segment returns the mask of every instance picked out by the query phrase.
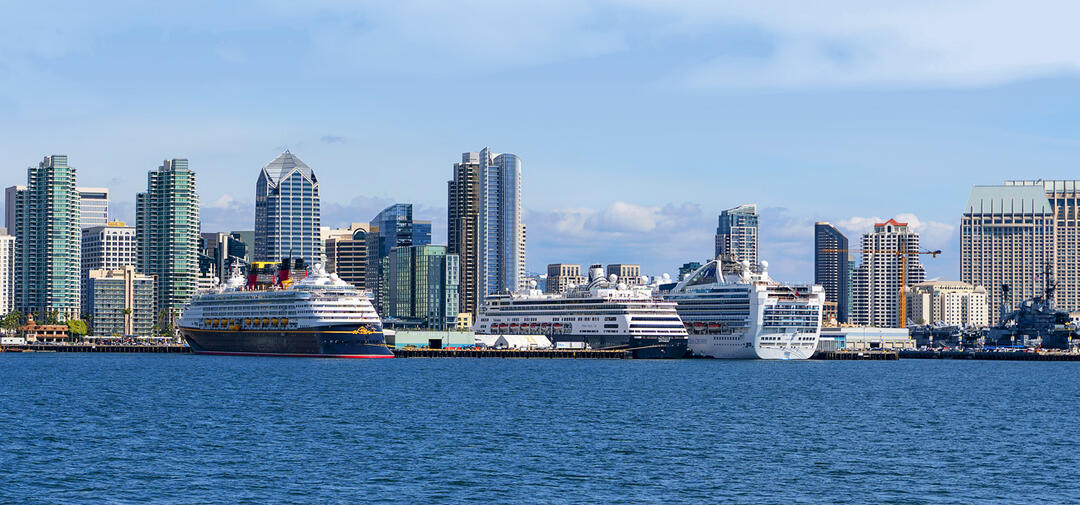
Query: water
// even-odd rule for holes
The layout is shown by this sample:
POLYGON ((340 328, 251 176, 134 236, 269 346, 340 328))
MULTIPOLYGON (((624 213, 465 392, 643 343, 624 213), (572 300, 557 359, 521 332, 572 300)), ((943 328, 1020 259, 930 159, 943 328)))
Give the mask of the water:
POLYGON ((0 503, 319 503, 399 502, 412 503, 572 503, 589 502, 698 503, 719 501, 757 503, 1048 503, 1073 501, 1080 497, 1076 476, 1080 455, 1076 439, 1080 366, 1074 364, 903 360, 898 362, 781 362, 444 359, 353 360, 207 357, 187 355, 7 354, 0 354, 0 503))

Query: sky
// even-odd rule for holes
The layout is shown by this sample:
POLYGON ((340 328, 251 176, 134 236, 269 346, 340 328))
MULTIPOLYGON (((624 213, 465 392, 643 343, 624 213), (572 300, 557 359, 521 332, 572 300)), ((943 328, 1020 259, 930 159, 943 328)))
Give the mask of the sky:
POLYGON ((261 168, 287 147, 312 167, 320 178, 324 226, 368 221, 392 202, 413 203, 416 219, 432 219, 434 243, 446 242, 446 182, 462 152, 488 148, 522 157, 528 270, 543 272, 547 263, 640 263, 647 274, 675 273, 680 264, 711 257, 718 212, 748 202, 760 207, 760 253, 775 278, 795 282, 813 280, 813 222, 830 220, 854 239, 888 217, 910 222, 926 248, 943 250, 943 256, 923 259, 929 278, 958 279, 958 222, 972 185, 1015 179, 1076 179, 1080 144, 1080 33, 1074 27, 1080 4, 1062 2, 940 1, 545 1, 202 1, 182 2, 14 2, 0 15, 0 185, 25 184, 25 169, 48 154, 67 154, 83 186, 109 186, 114 217, 133 222, 135 193, 145 189, 146 174, 167 158, 188 158, 198 178, 203 232, 253 228, 255 182, 261 168))

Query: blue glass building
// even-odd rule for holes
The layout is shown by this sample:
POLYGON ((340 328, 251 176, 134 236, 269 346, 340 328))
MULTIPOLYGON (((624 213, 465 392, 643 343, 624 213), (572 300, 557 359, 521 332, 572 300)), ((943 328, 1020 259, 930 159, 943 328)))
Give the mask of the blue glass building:
POLYGON ((479 154, 480 170, 479 234, 478 294, 481 299, 491 294, 517 290, 523 287, 525 264, 525 228, 521 218, 521 191, 522 161, 517 155, 507 153, 496 154, 485 148, 479 154))
POLYGON ((321 259, 323 248, 320 233, 320 210, 319 183, 314 171, 292 153, 287 150, 263 168, 258 179, 256 190, 255 226, 254 239, 254 261, 277 261, 285 257, 301 258, 309 265, 321 259))
POLYGON ((412 204, 394 204, 381 211, 369 224, 369 229, 366 237, 368 255, 365 287, 374 293, 376 308, 382 307, 387 296, 387 288, 382 282, 385 278, 383 259, 389 256, 392 249, 396 247, 431 245, 431 221, 414 221, 412 204))

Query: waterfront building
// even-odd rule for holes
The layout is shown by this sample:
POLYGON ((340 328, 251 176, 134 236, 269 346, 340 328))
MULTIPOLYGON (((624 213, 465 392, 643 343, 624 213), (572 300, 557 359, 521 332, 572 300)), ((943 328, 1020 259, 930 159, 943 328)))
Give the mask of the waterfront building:
POLYGON ((126 266, 135 266, 137 262, 137 243, 135 227, 127 226, 122 222, 112 222, 102 226, 83 227, 81 233, 81 278, 83 287, 82 296, 82 312, 91 313, 89 302, 89 271, 102 269, 109 270, 120 269, 126 266))
POLYGON ((79 197, 80 225, 83 229, 88 228, 102 226, 107 226, 109 222, 109 192, 108 188, 98 188, 76 187, 79 197))
POLYGON ((326 269, 328 273, 335 273, 344 281, 362 290, 366 287, 368 223, 351 223, 349 228, 326 230, 323 235, 326 254, 326 269))
POLYGON ((917 324, 930 324, 961 327, 986 327, 989 323, 989 316, 987 290, 981 286, 973 286, 969 283, 954 281, 928 281, 912 285, 907 291, 907 307, 909 319, 917 324))
POLYGON ((382 259, 384 279, 381 284, 387 287, 379 313, 384 320, 389 320, 396 324, 412 327, 420 327, 443 330, 456 324, 458 317, 458 297, 460 264, 457 255, 446 253, 446 247, 438 245, 396 246, 382 259))
POLYGON ((366 249, 367 259, 365 277, 365 288, 374 294, 376 309, 385 307, 384 298, 388 289, 382 282, 386 275, 383 259, 389 256, 391 250, 396 247, 429 245, 431 241, 431 221, 413 220, 413 204, 394 204, 381 211, 369 224, 366 240, 366 249))
POLYGON ((479 245, 480 195, 480 152, 467 152, 462 154, 462 162, 453 164, 453 177, 448 183, 448 253, 459 255, 461 268, 459 305, 461 312, 476 315, 478 299, 479 245))
MULTIPOLYGON (((874 253, 863 253, 862 264, 855 269, 852 281, 853 301, 849 318, 850 322, 857 325, 891 328, 900 326, 899 315, 899 305, 901 293, 901 257, 896 254, 878 252, 874 253)), ((891 219, 887 222, 874 224, 874 232, 864 234, 862 238, 862 249, 876 251, 919 251, 919 235, 909 230, 908 224, 891 219)), ((906 287, 925 281, 925 272, 917 255, 907 255, 906 287)))
POLYGON ((915 349, 916 341, 912 338, 909 330, 905 328, 881 327, 863 327, 822 327, 820 334, 819 349, 826 350, 848 350, 850 351, 915 349))
POLYGON ((146 193, 138 193, 136 202, 137 272, 155 277, 155 308, 174 320, 196 292, 199 278, 198 250, 199 242, 199 199, 196 190, 196 176, 190 169, 187 159, 166 159, 159 168, 148 173, 146 193))
MULTIPOLYGON (((1053 302, 1057 310, 1080 311, 1080 225, 1080 181, 1060 180, 1007 181, 1001 185, 973 186, 961 219, 961 281, 987 287, 990 307, 997 307, 1003 300, 1002 285, 1009 285, 1007 303, 1015 309, 1022 302, 1043 295, 1047 279, 1056 283, 1053 302), (1048 266, 1052 270, 1050 279, 1044 274, 1048 266)), ((990 323, 997 323, 999 311, 990 309, 990 323)))
POLYGON ((15 223, 15 307, 25 314, 40 313, 43 319, 55 311, 59 320, 78 318, 80 308, 80 260, 81 256, 80 207, 79 195, 76 189, 76 170, 68 165, 68 158, 64 155, 46 156, 38 166, 28 168, 26 189, 15 190, 13 216, 15 223))
POLYGON ((14 286, 15 240, 14 236, 8 234, 6 228, 0 228, 0 317, 9 313, 14 309, 14 286))
POLYGON ((734 208, 722 211, 718 219, 718 226, 715 238, 715 256, 727 255, 736 260, 750 262, 751 267, 754 272, 759 272, 760 268, 758 264, 758 217, 756 204, 745 204, 734 208))
POLYGON ((320 236, 320 201, 319 182, 313 170, 292 153, 287 150, 261 169, 256 188, 255 227, 255 261, 279 261, 283 258, 301 258, 309 265, 321 260, 323 246, 320 236))
POLYGON ((838 228, 827 222, 816 222, 815 227, 815 260, 814 283, 822 286, 825 290, 827 312, 832 312, 836 321, 843 323, 848 321, 850 283, 848 259, 850 255, 846 252, 824 252, 828 250, 844 250, 849 248, 848 238, 838 228))
POLYGON ((581 265, 577 264, 549 264, 547 267, 547 277, 544 292, 550 294, 558 294, 565 293, 571 285, 578 286, 585 284, 586 279, 581 273, 581 265))
POLYGON ((125 336, 129 335, 146 336, 151 334, 155 319, 155 296, 154 281, 152 277, 136 273, 134 265, 128 265, 115 269, 93 269, 88 272, 88 313, 92 315, 92 328, 95 336, 125 336))
POLYGON ((641 270, 640 265, 634 264, 610 264, 606 266, 606 275, 610 278, 611 275, 617 275, 617 282, 632 286, 645 284, 641 280, 641 270))

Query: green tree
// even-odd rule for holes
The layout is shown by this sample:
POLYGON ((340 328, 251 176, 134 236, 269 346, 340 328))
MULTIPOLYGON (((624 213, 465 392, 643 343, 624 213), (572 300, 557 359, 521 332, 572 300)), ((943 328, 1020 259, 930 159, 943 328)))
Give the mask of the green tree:
POLYGON ((69 333, 77 340, 81 340, 88 332, 88 328, 85 322, 81 320, 75 319, 73 320, 68 320, 66 323, 69 329, 69 333))
POLYGON ((52 325, 59 324, 59 310, 50 310, 46 312, 43 324, 52 325))
POLYGON ((0 327, 10 332, 16 330, 21 325, 23 314, 17 310, 13 310, 0 319, 0 327))

